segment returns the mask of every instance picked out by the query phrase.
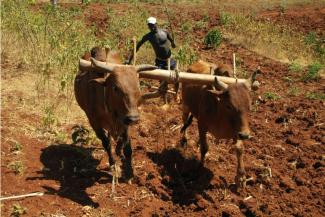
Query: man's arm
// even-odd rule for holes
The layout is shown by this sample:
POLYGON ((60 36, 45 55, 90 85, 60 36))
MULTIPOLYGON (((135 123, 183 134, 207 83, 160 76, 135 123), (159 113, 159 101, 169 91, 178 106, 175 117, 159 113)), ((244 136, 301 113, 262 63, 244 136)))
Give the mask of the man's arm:
MULTIPOLYGON (((143 36, 141 40, 137 43, 136 48, 136 53, 140 48, 148 39, 148 36, 146 35, 144 36, 143 36)), ((127 60, 127 64, 130 64, 133 58, 133 51, 132 54, 130 56, 128 62, 127 60)))
POLYGON ((171 42, 171 45, 174 49, 176 46, 174 40, 169 33, 169 32, 166 31, 168 40, 171 42))

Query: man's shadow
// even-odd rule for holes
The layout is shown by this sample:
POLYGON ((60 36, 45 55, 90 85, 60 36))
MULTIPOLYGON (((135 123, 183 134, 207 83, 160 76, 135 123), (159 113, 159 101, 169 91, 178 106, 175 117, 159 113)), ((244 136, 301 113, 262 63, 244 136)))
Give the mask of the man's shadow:
POLYGON ((182 205, 189 205, 193 203, 198 203, 198 198, 203 198, 208 201, 213 202, 213 199, 204 191, 209 188, 213 175, 212 171, 207 168, 200 165, 200 161, 194 158, 189 158, 185 157, 178 149, 174 148, 170 149, 165 149, 159 153, 148 152, 147 154, 151 160, 161 168, 159 172, 163 178, 166 174, 169 178, 167 179, 163 179, 162 183, 168 188, 172 191, 171 196, 173 202, 182 205))
POLYGON ((95 203, 85 190, 89 187, 93 186, 95 182, 107 183, 111 181, 111 176, 105 171, 100 171, 96 169, 100 162, 100 160, 94 158, 91 154, 94 149, 92 148, 84 148, 76 145, 60 144, 53 144, 43 149, 40 159, 44 166, 43 170, 38 172, 43 176, 39 177, 31 177, 27 179, 33 180, 36 179, 55 180, 60 182, 60 186, 58 190, 50 186, 41 186, 46 189, 48 194, 55 194, 70 199, 75 202, 84 206, 87 205, 95 207, 98 207, 98 203, 95 203), (107 178, 105 180, 101 180, 102 176, 107 178))

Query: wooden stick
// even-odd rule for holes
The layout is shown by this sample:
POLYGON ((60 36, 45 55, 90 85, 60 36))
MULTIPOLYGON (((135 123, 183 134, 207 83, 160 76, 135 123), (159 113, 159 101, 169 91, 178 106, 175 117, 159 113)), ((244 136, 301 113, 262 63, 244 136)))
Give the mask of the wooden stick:
POLYGON ((3 197, 0 198, 0 201, 5 200, 12 199, 16 199, 28 197, 39 196, 43 196, 44 194, 44 192, 33 192, 35 193, 31 193, 22 195, 15 196, 3 197))
POLYGON ((169 72, 170 70, 170 58, 168 58, 168 67, 167 68, 169 72))
POLYGON ((137 65, 136 64, 136 37, 133 37, 132 41, 133 39, 133 66, 137 65))
POLYGON ((235 54, 234 52, 233 54, 233 66, 234 78, 237 78, 236 71, 236 62, 235 57, 236 59, 235 54))

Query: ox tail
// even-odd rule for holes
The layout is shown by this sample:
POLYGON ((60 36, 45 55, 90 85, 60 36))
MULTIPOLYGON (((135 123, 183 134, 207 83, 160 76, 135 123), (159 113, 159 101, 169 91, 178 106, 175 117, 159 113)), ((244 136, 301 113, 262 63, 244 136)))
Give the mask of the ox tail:
POLYGON ((181 129, 181 133, 183 133, 191 124, 193 120, 193 115, 191 114, 187 119, 184 124, 184 125, 181 129))

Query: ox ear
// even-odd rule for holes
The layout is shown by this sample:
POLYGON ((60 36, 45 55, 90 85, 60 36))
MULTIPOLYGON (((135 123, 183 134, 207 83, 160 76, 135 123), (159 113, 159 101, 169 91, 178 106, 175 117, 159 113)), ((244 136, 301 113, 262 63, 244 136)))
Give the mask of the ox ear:
POLYGON ((217 89, 225 90, 229 87, 228 86, 227 84, 223 82, 218 80, 217 75, 214 79, 214 87, 217 89))
POLYGON ((104 86, 106 85, 106 78, 95 78, 97 79, 93 79, 88 82, 92 83, 96 83, 101 85, 104 86))
POLYGON ((141 65, 136 66, 136 71, 138 72, 145 71, 154 70, 158 68, 159 67, 151 65, 143 64, 141 65))

